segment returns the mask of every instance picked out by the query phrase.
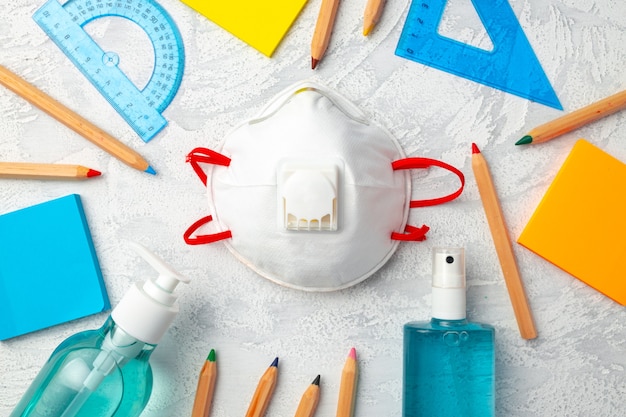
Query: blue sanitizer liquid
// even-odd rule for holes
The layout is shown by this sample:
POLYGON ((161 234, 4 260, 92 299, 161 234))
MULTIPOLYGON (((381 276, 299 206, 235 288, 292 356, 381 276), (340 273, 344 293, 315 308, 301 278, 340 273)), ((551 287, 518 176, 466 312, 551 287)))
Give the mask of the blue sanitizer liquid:
MULTIPOLYGON (((149 362, 150 356, 156 346, 139 342, 131 357, 115 356, 116 362, 107 370, 106 375, 91 389, 87 389, 85 382, 90 376, 96 364, 103 362, 109 357, 103 353, 103 342, 107 336, 120 331, 110 317, 101 329, 79 333, 68 338, 57 348, 11 414, 10 417, 136 417, 141 413, 149 398, 152 387, 152 372, 149 362)), ((129 345, 119 346, 122 353, 129 345)))
POLYGON ((404 352, 403 417, 484 417, 495 416, 495 379, 494 328, 488 325, 471 323, 466 320, 442 320, 433 318, 430 322, 411 322, 404 325, 404 352))

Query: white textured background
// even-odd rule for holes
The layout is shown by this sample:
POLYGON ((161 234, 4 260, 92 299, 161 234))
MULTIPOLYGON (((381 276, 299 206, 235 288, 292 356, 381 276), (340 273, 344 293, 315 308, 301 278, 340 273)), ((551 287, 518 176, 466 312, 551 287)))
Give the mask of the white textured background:
MULTIPOLYGON (((360 35, 365 1, 342 0, 330 48, 317 70, 311 72, 309 43, 321 1, 311 0, 271 60, 266 58, 176 0, 160 0, 180 28, 186 47, 186 71, 177 97, 164 113, 170 124, 150 144, 144 144, 30 18, 44 1, 12 0, 0 4, 0 63, 141 152, 159 173, 156 177, 132 170, 10 92, 0 87, 0 159, 10 161, 32 161, 81 164, 103 171, 103 177, 83 182, 57 182, 0 180, 0 214, 71 193, 81 194, 112 304, 116 304, 132 283, 150 272, 149 267, 122 244, 128 238, 145 244, 194 281, 181 290, 181 312, 152 359, 156 379, 153 394, 143 416, 189 416, 199 370, 210 348, 217 350, 220 371, 212 416, 243 416, 259 378, 275 356, 280 356, 280 376, 268 416, 292 416, 302 393, 318 373, 322 375, 322 396, 317 416, 334 416, 341 368, 350 347, 357 347, 361 372, 355 415, 359 417, 401 416, 402 326, 407 320, 428 319, 430 306, 430 248, 441 244, 466 246, 468 277, 468 302, 470 319, 493 324, 497 330, 497 415, 502 416, 626 416, 626 318, 625 309, 516 244, 514 248, 540 336, 532 342, 520 338, 470 166, 471 142, 476 142, 488 159, 512 238, 518 236, 576 139, 582 136, 626 162, 626 113, 618 114, 546 144, 521 148, 513 144, 531 128, 563 114, 557 110, 394 56, 394 52, 410 1, 389 1, 380 24, 368 39, 360 35), (358 286, 336 293, 313 294, 282 288, 254 274, 236 260, 221 243, 197 247, 186 246, 181 237, 187 226, 207 212, 205 190, 184 159, 194 146, 218 147, 230 128, 256 113, 271 97, 289 84, 309 77, 338 90, 396 135, 408 155, 439 158, 462 169, 468 179, 465 192, 458 200, 445 206, 412 210, 412 224, 427 223, 432 229, 425 243, 404 243, 383 269, 358 286)), ((626 88, 626 4, 621 0, 511 0, 511 5, 567 112, 626 88)), ((0 415, 7 416, 53 349, 72 333, 101 326, 108 314, 104 313, 0 343, 0 415)), ((150 74, 145 39, 132 24, 111 19, 93 22, 92 33, 103 41, 125 44, 133 53, 122 55, 123 67, 139 82, 150 74)), ((467 0, 455 0, 444 24, 447 34, 479 44, 486 42, 467 0)), ((437 170, 414 175, 414 197, 439 195, 455 178, 437 170)), ((586 218, 571 227, 593 227, 586 218)))

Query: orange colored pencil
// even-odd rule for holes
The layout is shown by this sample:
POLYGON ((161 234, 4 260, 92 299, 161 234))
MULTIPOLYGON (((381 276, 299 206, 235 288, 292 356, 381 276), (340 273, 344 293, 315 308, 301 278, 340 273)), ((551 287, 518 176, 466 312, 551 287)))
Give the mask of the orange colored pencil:
POLYGON ((256 389, 248 409, 246 413, 246 417, 260 417, 264 416, 274 391, 277 380, 278 372, 278 358, 276 358, 262 376, 256 389))
POLYGON ((216 379, 217 373, 217 366, 216 362, 215 351, 212 349, 202 367, 197 386, 196 395, 192 411, 192 417, 208 417, 211 409, 212 402, 216 379))
POLYGON ((311 44, 311 55, 312 69, 315 69, 325 53, 330 41, 335 21, 339 3, 339 0, 322 0, 322 1, 311 44))
POLYGON ((304 393, 299 404, 296 412, 294 417, 313 417, 317 408, 319 402, 320 392, 320 375, 318 375, 304 393))
POLYGON ((478 187, 479 192, 497 253, 511 301, 521 336, 525 339, 533 339, 538 337, 514 255, 510 238, 505 223, 504 218, 487 163, 476 144, 472 144, 472 167, 478 187))
POLYGON ((368 36, 378 22, 382 14, 386 0, 368 0, 366 6, 364 14, 363 31, 363 35, 368 36))
POLYGON ((0 162, 0 178, 27 179, 64 180, 82 180, 102 175, 99 171, 79 165, 57 164, 33 163, 9 162, 0 162))
POLYGON ((5 67, 0 65, 0 83, 15 93, 51 116, 105 151, 131 167, 151 174, 155 174, 154 170, 141 155, 62 104, 13 73, 5 67))
POLYGON ((545 142, 609 115, 626 108, 626 90, 608 97, 572 112, 554 120, 539 126, 533 129, 515 144, 520 145, 545 142))
POLYGON ((350 351, 342 370, 338 404, 336 415, 336 417, 352 417, 354 413, 358 373, 357 361, 355 348, 353 347, 350 351))

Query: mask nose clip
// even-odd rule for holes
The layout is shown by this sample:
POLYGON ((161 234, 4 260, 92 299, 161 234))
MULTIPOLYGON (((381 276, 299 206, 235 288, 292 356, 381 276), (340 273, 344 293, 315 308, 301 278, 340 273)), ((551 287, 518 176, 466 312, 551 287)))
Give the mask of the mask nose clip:
POLYGON ((339 182, 343 165, 340 161, 328 160, 318 161, 304 160, 284 160, 279 165, 277 174, 278 208, 278 225, 285 230, 294 231, 336 231, 338 227, 339 182))

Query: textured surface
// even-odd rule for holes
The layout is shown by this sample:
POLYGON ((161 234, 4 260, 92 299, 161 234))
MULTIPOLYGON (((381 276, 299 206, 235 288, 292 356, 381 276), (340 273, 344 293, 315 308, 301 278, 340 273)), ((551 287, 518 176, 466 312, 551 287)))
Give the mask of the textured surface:
MULTIPOLYGON (((154 393, 143 416, 189 416, 198 373, 210 348, 216 348, 219 370, 213 417, 243 416, 259 378, 276 355, 280 357, 280 377, 268 415, 283 417, 293 415, 300 397, 317 373, 322 375, 319 416, 334 416, 341 368, 351 346, 357 347, 361 371, 355 415, 363 417, 400 416, 402 323, 428 317, 430 306, 430 248, 441 245, 463 245, 467 252, 469 314, 473 320, 494 324, 497 334, 497 411, 499 416, 621 416, 626 408, 626 314, 623 308, 518 245, 514 247, 539 332, 539 339, 524 342, 519 335, 470 166, 471 141, 477 144, 489 162, 511 235, 516 239, 577 138, 583 137, 626 162, 626 113, 618 114, 549 143, 522 148, 512 145, 530 128, 559 116, 562 112, 393 56, 409 1, 389 1, 380 23, 368 39, 361 36, 364 2, 343 1, 330 47, 315 73, 310 70, 309 44, 320 2, 311 0, 271 60, 267 58, 175 0, 160 0, 177 23, 185 42, 187 61, 181 88, 165 114, 170 124, 150 144, 144 144, 30 18, 41 2, 16 0, 0 4, 0 62, 142 153, 159 173, 156 177, 130 169, 5 89, 0 89, 0 155, 3 160, 82 164, 103 171, 103 177, 82 182, 0 181, 0 212, 6 212, 75 192, 82 197, 113 306, 133 282, 151 273, 148 266, 124 246, 124 240, 135 240, 148 246, 193 281, 182 290, 181 312, 152 358, 156 377, 154 393), (217 148, 232 126, 255 114, 272 96, 290 84, 308 77, 338 90, 396 136, 407 154, 441 159, 462 169, 467 178, 466 190, 458 200, 445 206, 412 210, 412 224, 426 223, 432 228, 427 242, 404 244, 380 271, 358 286, 337 293, 313 294, 286 289, 262 279, 237 261, 222 244, 197 247, 186 246, 181 236, 189 224, 207 213, 206 191, 185 161, 185 155, 196 146, 217 148)), ((626 3, 620 0, 511 0, 511 5, 567 112, 626 88, 626 3)), ((74 332, 101 326, 107 314, 101 314, 0 343, 0 415, 7 415, 57 344, 74 332)), ((151 52, 142 33, 129 22, 111 18, 92 22, 90 32, 105 45, 123 45, 133 53, 121 54, 121 66, 140 86, 150 75, 151 52)), ((458 0, 442 25, 445 33, 476 44, 486 44, 484 34, 471 23, 477 19, 464 1, 458 0)), ((454 178, 440 170, 414 173, 414 197, 423 198, 453 191, 454 178)), ((581 219, 576 228, 594 227, 581 219)))

